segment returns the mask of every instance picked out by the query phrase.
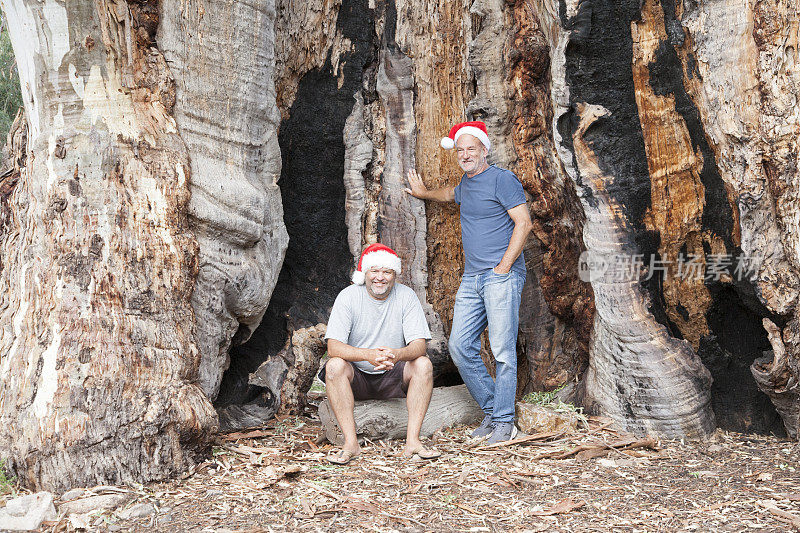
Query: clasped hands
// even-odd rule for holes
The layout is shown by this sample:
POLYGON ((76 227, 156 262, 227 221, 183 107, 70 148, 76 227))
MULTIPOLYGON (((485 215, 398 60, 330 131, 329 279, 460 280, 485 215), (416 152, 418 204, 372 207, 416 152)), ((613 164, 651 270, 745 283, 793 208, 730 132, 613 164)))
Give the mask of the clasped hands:
POLYGON ((388 370, 392 369, 395 363, 396 356, 390 348, 384 347, 379 347, 372 349, 368 361, 370 363, 375 367, 375 370, 388 370))

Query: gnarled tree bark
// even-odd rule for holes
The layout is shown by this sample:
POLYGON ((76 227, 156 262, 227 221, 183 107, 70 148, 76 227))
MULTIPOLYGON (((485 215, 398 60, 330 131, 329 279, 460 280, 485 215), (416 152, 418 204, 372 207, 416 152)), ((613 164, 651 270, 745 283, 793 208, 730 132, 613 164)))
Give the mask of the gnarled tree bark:
POLYGON ((400 281, 413 287, 423 302, 434 336, 430 352, 439 380, 455 376, 444 348, 463 261, 457 210, 453 205, 424 204, 402 193, 405 172, 414 166, 431 187, 457 184, 461 171, 437 142, 453 123, 466 119, 486 120, 494 146, 490 160, 517 172, 529 197, 535 229, 526 247, 529 273, 521 312, 519 393, 579 382, 575 397, 630 430, 670 436, 702 436, 715 427, 797 435, 800 340, 800 246, 798 242, 798 17, 793 5, 777 1, 567 0, 335 0, 240 2, 96 2, 90 6, 23 0, 2 0, 20 67, 28 122, 26 159, 0 181, 2 256, 0 322, 0 445, 24 480, 47 487, 166 476, 183 468, 217 426, 209 401, 256 424, 281 406, 299 412, 322 345, 317 332, 302 366, 281 349, 325 321, 363 246, 379 240, 397 248, 405 265, 400 281), (624 283, 581 279, 577 261, 583 252, 636 258, 624 283), (692 256, 701 270, 720 258, 756 260, 751 278, 731 271, 689 279, 657 268, 692 256))
POLYGON ((28 486, 56 490, 82 485, 161 479, 182 471, 205 446, 216 427, 216 416, 204 392, 195 384, 199 358, 190 298, 197 272, 197 244, 187 218, 190 167, 188 153, 173 120, 174 84, 162 54, 152 46, 158 14, 154 4, 113 3, 71 4, 10 0, 2 2, 20 69, 28 121, 28 160, 8 201, 10 218, 2 244, 4 267, 0 275, 3 297, 0 346, 0 447, 13 470, 28 486))

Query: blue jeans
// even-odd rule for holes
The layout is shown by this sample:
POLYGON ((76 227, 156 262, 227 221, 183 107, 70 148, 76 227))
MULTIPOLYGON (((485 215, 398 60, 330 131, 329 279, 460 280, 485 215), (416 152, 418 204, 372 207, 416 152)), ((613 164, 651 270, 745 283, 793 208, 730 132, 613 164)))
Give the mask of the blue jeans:
POLYGON ((492 417, 492 422, 513 422, 515 417, 515 402, 517 382, 517 362, 516 345, 519 321, 519 311, 525 275, 512 271, 502 276, 490 270, 479 274, 463 277, 455 300, 453 323, 448 345, 450 354, 471 394, 483 411, 492 417), (496 362, 496 379, 492 380, 480 356, 480 336, 488 324, 490 346, 496 362))

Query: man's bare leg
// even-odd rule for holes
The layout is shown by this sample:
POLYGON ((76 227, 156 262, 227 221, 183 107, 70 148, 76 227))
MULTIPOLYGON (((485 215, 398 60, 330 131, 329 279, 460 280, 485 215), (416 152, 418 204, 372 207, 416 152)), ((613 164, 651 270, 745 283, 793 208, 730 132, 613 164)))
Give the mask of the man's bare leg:
POLYGON ((346 361, 340 358, 331 358, 326 364, 326 391, 330 404, 344 437, 344 443, 339 457, 344 460, 340 461, 345 463, 352 457, 359 455, 361 450, 357 438, 354 417, 354 399, 351 382, 354 375, 352 366, 346 361))
POLYGON ((432 365, 428 357, 420 357, 406 362, 403 373, 403 381, 407 386, 407 398, 408 420, 407 435, 404 455, 409 456, 417 454, 424 458, 432 458, 441 454, 425 448, 419 438, 422 423, 430 402, 433 386, 432 365))

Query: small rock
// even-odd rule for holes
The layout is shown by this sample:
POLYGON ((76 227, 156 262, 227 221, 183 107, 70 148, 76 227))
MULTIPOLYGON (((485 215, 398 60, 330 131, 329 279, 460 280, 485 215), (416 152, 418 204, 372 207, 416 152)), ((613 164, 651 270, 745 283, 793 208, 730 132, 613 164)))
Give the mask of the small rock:
POLYGON ((64 502, 59 505, 59 511, 68 514, 83 514, 97 510, 112 510, 131 501, 137 497, 133 494, 129 493, 119 493, 115 494, 106 494, 82 498, 64 502))
POLYGON ((77 514, 73 513, 68 515, 68 519, 73 528, 78 529, 88 529, 91 525, 91 518, 89 513, 77 514))
POLYGON ((16 531, 28 531, 38 529, 43 521, 48 520, 55 520, 57 517, 53 501, 53 495, 48 492, 39 492, 37 493, 17 498, 8 501, 5 508, 0 510, 0 523, 5 530, 16 531))
POLYGON ((573 431, 577 429, 579 420, 577 414, 570 412, 559 412, 545 406, 518 402, 516 406, 517 426, 522 432, 529 434, 548 432, 573 431))
POLYGON ((118 517, 124 520, 127 520, 135 518, 139 518, 152 515, 156 512, 155 506, 151 503, 139 503, 116 513, 118 517))

